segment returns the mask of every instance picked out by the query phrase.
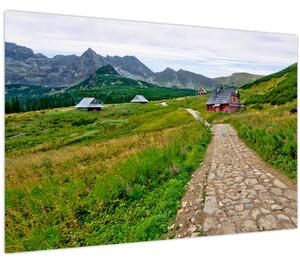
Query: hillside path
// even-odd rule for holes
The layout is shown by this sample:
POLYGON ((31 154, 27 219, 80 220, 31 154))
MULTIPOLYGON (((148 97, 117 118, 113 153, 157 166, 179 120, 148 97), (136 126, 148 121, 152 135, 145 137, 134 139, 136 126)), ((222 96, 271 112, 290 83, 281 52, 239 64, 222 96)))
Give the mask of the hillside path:
POLYGON ((202 122, 202 124, 203 122, 205 126, 210 126, 210 124, 205 120, 201 117, 199 112, 195 110, 189 108, 185 108, 185 110, 191 114, 194 118, 194 119, 202 122))
POLYGON ((291 184, 288 179, 269 166, 258 157, 257 154, 247 147, 238 137, 234 128, 227 124, 218 124, 212 126, 213 138, 209 146, 205 160, 198 170, 194 173, 187 187, 187 191, 183 199, 174 224, 169 227, 170 233, 174 232, 176 238, 205 235, 229 234, 233 233, 280 229, 297 227, 297 198, 296 185, 291 184))

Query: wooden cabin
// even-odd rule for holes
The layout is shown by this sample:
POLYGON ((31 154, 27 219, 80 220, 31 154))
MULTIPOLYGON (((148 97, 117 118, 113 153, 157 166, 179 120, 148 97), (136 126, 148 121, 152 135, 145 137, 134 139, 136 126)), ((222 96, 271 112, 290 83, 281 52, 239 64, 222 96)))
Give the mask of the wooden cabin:
POLYGON ((129 102, 134 103, 148 103, 149 101, 142 95, 137 95, 129 102))
POLYGON ((207 93, 207 92, 203 87, 199 89, 198 88, 197 95, 206 95, 207 93))
POLYGON ((234 86, 227 87, 219 86, 212 92, 212 94, 208 100, 207 105, 207 109, 208 111, 221 112, 233 112, 240 109, 241 107, 240 100, 239 102, 238 92, 234 86))
POLYGON ((92 97, 84 97, 86 98, 82 98, 82 100, 74 107, 80 110, 91 111, 100 111, 103 107, 103 106, 96 98, 92 97))

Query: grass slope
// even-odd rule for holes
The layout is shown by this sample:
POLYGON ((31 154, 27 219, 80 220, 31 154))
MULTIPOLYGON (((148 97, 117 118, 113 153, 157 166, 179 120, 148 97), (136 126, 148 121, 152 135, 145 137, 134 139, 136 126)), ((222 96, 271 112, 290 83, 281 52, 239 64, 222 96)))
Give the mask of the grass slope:
POLYGON ((202 117, 211 122, 231 123, 236 129, 240 137, 267 162, 288 175, 292 180, 296 180, 297 162, 297 102, 294 94, 296 78, 296 64, 278 73, 265 77, 241 88, 241 97, 244 102, 249 102, 246 109, 232 114, 206 112, 207 96, 181 98, 167 100, 168 107, 163 107, 155 102, 145 105, 123 104, 110 105, 99 113, 78 112, 70 108, 64 108, 5 115, 6 179, 5 187, 6 215, 6 251, 8 252, 113 243, 159 239, 163 238, 168 226, 175 217, 177 209, 184 192, 184 187, 193 172, 202 160, 211 137, 210 131, 192 118, 183 108, 192 108, 199 111, 202 117), (270 97, 273 93, 280 96, 273 102, 270 97))
POLYGON ((34 250, 101 244, 150 240, 163 238, 168 226, 175 217, 187 183, 192 173, 203 159, 208 144, 211 138, 211 132, 184 110, 174 106, 163 107, 156 102, 145 105, 121 104, 108 106, 100 113, 81 112, 68 108, 6 115, 6 166, 5 198, 6 230, 5 239, 7 252, 34 250))
POLYGON ((240 86, 247 84, 256 80, 262 77, 261 75, 257 75, 246 73, 235 73, 231 75, 226 77, 222 77, 214 78, 214 82, 215 80, 217 84, 229 85, 240 86))
POLYGON ((241 96, 242 101, 247 105, 258 103, 270 103, 273 105, 279 105, 284 104, 297 98, 297 64, 294 64, 279 72, 266 76, 251 83, 245 85, 240 88, 241 96))

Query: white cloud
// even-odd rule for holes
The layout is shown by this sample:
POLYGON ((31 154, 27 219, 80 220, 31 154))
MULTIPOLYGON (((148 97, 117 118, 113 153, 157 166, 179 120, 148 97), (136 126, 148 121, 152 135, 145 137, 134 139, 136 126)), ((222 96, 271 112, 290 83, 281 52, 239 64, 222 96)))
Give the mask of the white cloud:
POLYGON ((213 77, 221 75, 227 75, 233 72, 253 72, 263 74, 267 74, 285 67, 297 61, 297 37, 293 35, 207 28, 126 21, 44 14, 17 12, 10 11, 5 13, 5 40, 30 47, 36 52, 41 52, 49 55, 62 54, 80 54, 90 47, 102 55, 135 55, 155 71, 160 71, 166 66, 176 69, 182 68, 213 77))

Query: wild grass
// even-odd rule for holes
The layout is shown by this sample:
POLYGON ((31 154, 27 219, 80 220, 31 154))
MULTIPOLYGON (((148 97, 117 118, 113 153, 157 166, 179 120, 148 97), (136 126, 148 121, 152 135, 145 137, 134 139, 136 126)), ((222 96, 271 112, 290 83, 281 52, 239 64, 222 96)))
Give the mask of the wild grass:
POLYGON ((187 182, 204 157, 206 149, 211 137, 210 131, 194 119, 183 109, 179 109, 175 106, 163 107, 156 103, 146 105, 137 105, 129 104, 111 105, 102 112, 98 113, 77 112, 70 108, 6 115, 6 171, 5 194, 6 232, 5 239, 7 252, 23 251, 67 247, 161 239, 174 218, 187 182), (13 135, 26 132, 26 135, 16 139, 8 139, 13 135))
POLYGON ((233 114, 224 118, 219 118, 216 122, 223 123, 229 123, 233 125, 237 131, 239 136, 267 162, 289 176, 291 180, 296 181, 297 175, 297 113, 293 112, 292 109, 297 109, 297 104, 295 100, 293 102, 280 106, 261 105, 260 110, 254 109, 233 114))
POLYGON ((229 115, 225 113, 215 112, 211 112, 207 111, 206 103, 209 97, 209 95, 204 95, 200 96, 190 97, 185 97, 171 100, 167 101, 169 105, 174 107, 181 108, 191 108, 198 111, 202 117, 206 120, 211 123, 212 122, 218 117, 228 116, 229 115))
POLYGON ((280 105, 285 104, 297 98, 297 64, 294 64, 278 72, 271 75, 266 76, 251 83, 245 85, 240 88, 241 92, 241 98, 243 102, 247 105, 257 103, 266 104, 264 103, 269 103, 273 105, 280 105))
POLYGON ((83 145, 95 141, 104 141, 124 135, 132 135, 137 131, 141 132, 162 129, 171 126, 176 126, 192 120, 192 117, 183 110, 179 111, 174 106, 164 107, 156 103, 146 105, 122 104, 110 105, 101 112, 85 112, 77 111, 72 108, 56 109, 52 111, 37 111, 18 114, 12 114, 6 115, 5 122, 6 123, 5 130, 6 143, 5 148, 7 156, 21 155, 23 153, 32 153, 54 149, 58 149, 70 145, 79 144, 83 145), (159 126, 147 129, 147 124, 159 119, 163 118, 159 126), (167 118, 173 115, 182 118, 175 123, 169 122, 167 118), (23 136, 12 140, 12 136, 23 134, 23 136))

